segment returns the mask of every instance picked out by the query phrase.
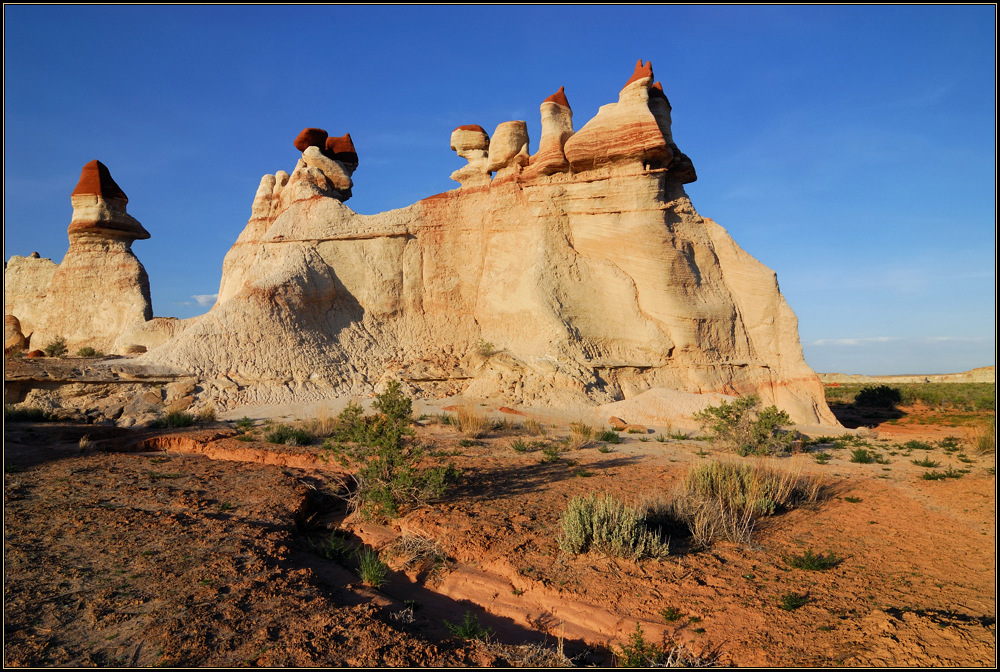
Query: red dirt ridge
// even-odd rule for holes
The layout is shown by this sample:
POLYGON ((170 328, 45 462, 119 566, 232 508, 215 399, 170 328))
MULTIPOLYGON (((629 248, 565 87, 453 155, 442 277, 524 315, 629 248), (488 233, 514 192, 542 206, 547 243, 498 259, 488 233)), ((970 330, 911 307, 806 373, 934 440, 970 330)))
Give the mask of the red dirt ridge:
POLYGON ((641 59, 638 59, 634 72, 630 78, 623 87, 623 89, 627 87, 634 82, 646 77, 653 78, 653 73, 651 61, 647 61, 644 65, 641 59))
POLYGON ((296 149, 303 152, 311 146, 316 146, 323 149, 327 140, 328 135, 325 130, 317 128, 306 128, 302 130, 293 143, 296 149))
POLYGON ((564 86, 561 86, 559 90, 555 93, 546 98, 543 102, 552 102, 563 106, 569 108, 570 106, 566 97, 564 90, 564 86))
POLYGON ((100 196, 106 199, 119 199, 127 203, 128 199, 126 195, 112 178, 107 167, 98 160, 93 160, 85 165, 82 170, 80 179, 71 196, 90 194, 100 196))

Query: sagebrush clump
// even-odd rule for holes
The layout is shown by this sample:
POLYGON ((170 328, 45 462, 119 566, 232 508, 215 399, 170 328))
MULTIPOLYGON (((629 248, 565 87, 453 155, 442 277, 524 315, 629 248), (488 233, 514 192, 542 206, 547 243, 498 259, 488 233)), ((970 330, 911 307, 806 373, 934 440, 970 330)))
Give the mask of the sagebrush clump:
POLYGON ((723 401, 719 406, 708 407, 692 416, 708 434, 712 440, 726 448, 734 450, 741 456, 752 455, 768 455, 787 451, 796 438, 792 433, 782 431, 780 426, 791 424, 791 420, 788 414, 772 405, 764 408, 758 396, 752 395, 745 397, 740 397, 731 403, 723 401))
POLYGON ((669 545, 661 540, 658 532, 647 528, 645 512, 616 500, 612 495, 599 496, 591 494, 586 496, 576 497, 570 501, 562 520, 562 535, 559 541, 560 546, 564 551, 574 554, 586 553, 592 549, 614 556, 632 560, 664 557, 669 554, 669 545))

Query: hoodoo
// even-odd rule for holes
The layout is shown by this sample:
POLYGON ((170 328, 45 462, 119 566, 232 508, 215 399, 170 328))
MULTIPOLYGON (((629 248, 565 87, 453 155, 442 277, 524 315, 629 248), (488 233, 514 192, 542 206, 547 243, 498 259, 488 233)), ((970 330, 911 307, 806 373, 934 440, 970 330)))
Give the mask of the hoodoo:
POLYGON ((319 129, 306 129, 293 144, 303 155, 290 175, 282 171, 262 178, 248 223, 225 259, 218 301, 209 313, 135 362, 168 366, 196 373, 206 380, 205 391, 221 407, 367 394, 391 378, 405 381, 413 394, 439 396, 458 393, 512 403, 574 405, 632 401, 650 417, 669 418, 716 402, 715 394, 754 393, 788 411, 796 422, 834 424, 819 381, 802 357, 795 316, 779 291, 775 274, 741 249, 719 225, 697 214, 682 186, 697 179, 692 163, 676 146, 671 131, 671 107, 649 64, 640 62, 613 102, 575 133, 564 88, 541 102, 542 133, 538 152, 531 156, 525 121, 500 123, 492 136, 472 122, 451 132, 451 148, 468 163, 451 174, 461 187, 389 212, 364 217, 346 207, 358 156, 349 135, 333 139, 319 129))

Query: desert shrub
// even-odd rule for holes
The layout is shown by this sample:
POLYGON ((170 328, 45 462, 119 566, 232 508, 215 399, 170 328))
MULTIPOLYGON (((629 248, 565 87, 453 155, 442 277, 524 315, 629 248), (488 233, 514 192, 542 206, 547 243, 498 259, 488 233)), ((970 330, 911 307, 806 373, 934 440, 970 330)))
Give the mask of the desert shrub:
POLYGON ((864 386, 856 395, 853 402, 855 406, 882 408, 892 408, 902 402, 902 394, 898 388, 883 384, 872 386, 864 386))
POLYGON ((793 611, 805 605, 809 600, 808 595, 800 594, 792 592, 785 592, 779 600, 779 607, 787 611, 793 611))
POLYGON ((65 356, 68 350, 64 337, 57 337, 42 349, 46 355, 52 357, 61 357, 65 356))
POLYGON ((515 439, 509 446, 516 452, 526 452, 529 450, 529 446, 524 440, 520 439, 515 439))
POLYGON ((912 460, 912 463, 917 466, 928 468, 935 468, 940 466, 940 462, 934 461, 928 457, 920 460, 912 460))
POLYGON ((389 568, 381 559, 378 552, 370 548, 365 548, 357 553, 358 567, 358 573, 364 584, 378 589, 388 581, 389 568))
POLYGON ((576 497, 571 500, 562 518, 562 535, 559 540, 560 547, 565 551, 574 554, 581 554, 593 549, 613 556, 634 560, 663 557, 669 554, 668 545, 660 539, 659 534, 646 527, 646 515, 637 508, 627 505, 608 495, 602 497, 592 494, 587 496, 576 497))
POLYGON ((272 443, 292 446, 309 445, 314 439, 311 433, 304 429, 282 424, 272 426, 264 432, 264 439, 268 442, 272 443))
POLYGON ((436 541, 427 537, 415 535, 405 535, 400 537, 383 550, 386 555, 395 559, 404 570, 431 571, 443 567, 447 561, 447 557, 440 544, 436 541))
POLYGON ((56 420, 55 416, 45 410, 35 407, 21 407, 19 408, 9 404, 4 404, 4 422, 47 422, 56 420))
POLYGON ((480 625, 477 616, 469 611, 466 611, 462 621, 458 623, 452 623, 444 619, 445 626, 453 636, 468 640, 484 640, 488 639, 492 632, 480 625))
POLYGON ((666 653, 662 649, 654 644, 645 641, 643 630, 637 621, 635 630, 630 636, 628 642, 624 643, 614 653, 616 666, 629 668, 642 667, 661 667, 666 653))
POLYGON ((208 405, 204 407, 196 414, 195 418, 198 423, 209 423, 214 422, 218 419, 214 405, 208 405))
POLYGON ((181 411, 173 411, 158 418, 151 423, 150 427, 159 429, 166 428, 181 428, 191 426, 195 424, 195 417, 188 413, 181 411))
POLYGON ((541 436, 545 434, 545 429, 542 423, 541 423, 536 419, 530 418, 524 422, 524 428, 527 433, 533 436, 541 436))
POLYGON ((471 406, 463 405, 458 407, 453 422, 460 432, 472 438, 478 438, 484 435, 490 430, 491 422, 471 406))
POLYGON ((817 554, 810 548, 800 555, 790 555, 784 557, 785 562, 790 566, 795 568, 816 571, 824 571, 835 567, 843 561, 843 558, 838 557, 835 553, 830 552, 825 555, 821 553, 817 554))
POLYGON ((994 415, 978 425, 967 430, 967 439, 974 450, 983 455, 996 453, 996 421, 994 415))
POLYGON ((547 645, 540 643, 526 643, 518 645, 507 644, 494 640, 485 643, 485 649, 498 661, 493 664, 500 667, 527 668, 544 668, 575 667, 573 660, 567 657, 563 650, 561 638, 557 646, 547 645))
POLYGON ((686 524, 696 542, 707 546, 719 537, 737 543, 747 543, 757 520, 762 517, 776 514, 799 505, 815 502, 825 496, 820 481, 785 470, 744 463, 715 461, 693 466, 673 494, 671 504, 673 516, 686 524))
POLYGON ((868 450, 859 446, 853 450, 849 461, 853 463, 868 464, 874 463, 883 464, 887 464, 890 462, 882 456, 878 451, 872 450, 868 450))
POLYGON ((247 416, 242 417, 234 423, 236 428, 244 432, 251 430, 254 426, 254 421, 247 416))
POLYGON ((927 442, 916 440, 911 440, 904 443, 901 447, 905 450, 911 451, 914 450, 923 450, 928 451, 933 450, 934 446, 927 442))
POLYGON ((402 392, 400 381, 392 380, 388 384, 383 392, 377 395, 372 406, 390 419, 398 422, 408 424, 412 418, 412 400, 402 392))
POLYGON ((488 359, 493 356, 496 352, 493 342, 485 341, 484 339, 480 339, 476 346, 476 350, 481 357, 488 359))
POLYGON ((596 440, 603 442, 615 444, 619 444, 622 440, 618 432, 608 429, 609 430, 604 430, 597 434, 596 440))
POLYGON ((714 441, 729 449, 734 450, 740 455, 765 455, 787 451, 795 437, 790 433, 782 432, 779 426, 790 424, 791 420, 787 413, 774 406, 762 408, 760 399, 755 395, 745 397, 741 397, 730 403, 724 401, 718 406, 707 407, 693 416, 714 441))
POLYGON ((329 560, 346 567, 352 554, 350 546, 343 536, 335 532, 331 532, 328 537, 319 541, 310 541, 310 546, 316 553, 329 560))
POLYGON ((104 353, 93 348, 89 346, 86 346, 79 348, 76 354, 79 357, 103 357, 104 353))

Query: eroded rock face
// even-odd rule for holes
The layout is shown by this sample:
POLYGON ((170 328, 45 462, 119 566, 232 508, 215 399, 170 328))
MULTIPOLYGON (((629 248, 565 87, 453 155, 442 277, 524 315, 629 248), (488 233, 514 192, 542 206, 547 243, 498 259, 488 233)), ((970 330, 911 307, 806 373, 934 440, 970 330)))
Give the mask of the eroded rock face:
POLYGON ((131 250, 132 241, 151 237, 145 228, 126 211, 128 198, 111 176, 106 166, 95 160, 83 166, 80 179, 71 196, 73 215, 68 230, 70 246, 61 264, 55 265, 50 260, 13 257, 5 270, 6 312, 19 318, 23 330, 32 333, 32 344, 43 346, 59 337, 64 338, 71 352, 86 345, 107 352, 115 352, 118 338, 124 331, 153 318, 148 279, 145 269, 131 250))
POLYGON ((795 317, 780 293, 774 273, 745 253, 719 225, 698 215, 682 187, 695 173, 673 142, 667 98, 652 83, 652 66, 640 63, 618 97, 574 135, 565 95, 542 102, 544 148, 525 166, 528 142, 518 123, 499 127, 492 140, 480 126, 463 126, 452 132, 451 147, 469 163, 452 175, 463 187, 396 210, 366 217, 351 211, 330 187, 324 166, 305 155, 290 177, 265 176, 255 197, 251 219, 224 261, 219 299, 211 311, 186 331, 140 357, 138 361, 177 367, 233 384, 217 391, 219 405, 310 400, 338 394, 367 394, 391 377, 401 379, 419 394, 465 393, 507 403, 598 404, 637 399, 661 389, 685 396, 687 409, 718 402, 718 394, 755 393, 787 410, 797 422, 837 424, 824 402, 822 386, 802 358, 795 317), (493 344, 491 357, 479 354, 483 341, 493 344), (490 167, 504 173, 505 179, 490 179, 490 167))

